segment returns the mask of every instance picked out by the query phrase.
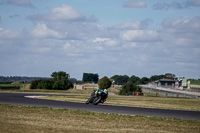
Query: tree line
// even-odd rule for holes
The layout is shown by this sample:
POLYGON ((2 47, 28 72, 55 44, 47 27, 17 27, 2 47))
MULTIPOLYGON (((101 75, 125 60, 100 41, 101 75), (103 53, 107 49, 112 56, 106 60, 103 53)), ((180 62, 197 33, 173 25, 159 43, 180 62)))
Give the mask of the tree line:
POLYGON ((145 84, 161 79, 165 78, 170 79, 176 79, 176 78, 175 74, 167 73, 166 74, 158 75, 154 75, 149 78, 145 77, 140 78, 140 77, 133 75, 130 77, 126 75, 115 75, 110 78, 111 79, 113 79, 116 85, 123 85, 128 82, 131 82, 135 84, 145 84))
POLYGON ((8 84, 16 81, 25 82, 30 82, 34 80, 43 79, 48 79, 45 77, 34 77, 20 76, 0 76, 0 83, 8 84))
MULTIPOLYGON (((119 93, 121 95, 134 95, 139 92, 140 93, 142 93, 142 89, 139 86, 139 84, 146 84, 150 82, 158 80, 163 78, 174 79, 176 75, 168 73, 164 75, 156 75, 149 77, 151 78, 144 77, 140 78, 137 76, 133 75, 130 77, 126 75, 115 75, 109 78, 107 77, 106 76, 100 79, 98 74, 88 73, 83 73, 83 76, 82 81, 85 82, 94 83, 98 83, 99 87, 99 89, 107 89, 111 87, 112 82, 118 85, 123 85, 122 88, 119 93)), ((78 80, 71 80, 70 82, 70 75, 65 72, 61 71, 57 72, 53 72, 51 75, 51 78, 42 78, 34 80, 31 81, 31 84, 30 89, 41 89, 60 90, 66 90, 72 88, 73 88, 73 82, 75 82, 78 80)), ((15 78, 13 79, 19 79, 19 77, 15 78)), ((21 80, 25 78, 20 78, 21 80)), ((0 77, 1 79, 2 77, 2 76, 0 77)))

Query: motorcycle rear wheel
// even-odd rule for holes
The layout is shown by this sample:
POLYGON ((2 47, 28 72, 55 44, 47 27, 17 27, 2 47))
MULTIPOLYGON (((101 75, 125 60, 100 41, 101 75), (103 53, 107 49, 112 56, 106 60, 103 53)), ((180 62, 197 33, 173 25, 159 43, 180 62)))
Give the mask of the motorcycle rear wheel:
POLYGON ((100 96, 96 97, 93 101, 93 104, 96 105, 100 102, 102 97, 100 96))

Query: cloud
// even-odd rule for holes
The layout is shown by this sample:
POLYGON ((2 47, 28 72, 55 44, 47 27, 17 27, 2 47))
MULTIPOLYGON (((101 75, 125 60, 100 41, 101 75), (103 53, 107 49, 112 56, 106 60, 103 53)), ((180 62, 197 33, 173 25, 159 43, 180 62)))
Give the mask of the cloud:
POLYGON ((126 1, 123 6, 127 8, 143 8, 147 7, 147 3, 145 1, 141 0, 128 0, 130 1, 126 1))
POLYGON ((59 39, 64 37, 68 34, 66 33, 63 35, 56 31, 48 28, 46 25, 47 24, 38 24, 36 28, 31 32, 31 35, 37 38, 55 38, 59 39))
MULTIPOLYGON (((112 39, 112 38, 99 38, 99 37, 96 38, 91 42, 102 45, 107 46, 105 47, 106 48, 106 47, 114 47, 117 46, 119 43, 116 39, 112 39)), ((101 47, 101 48, 103 48, 101 47)), ((101 50, 102 50, 102 49, 101 50)))
POLYGON ((141 29, 146 29, 147 28, 150 21, 151 20, 146 20, 142 21, 135 21, 123 23, 115 26, 116 29, 122 30, 126 30, 141 29))
POLYGON ((170 3, 163 2, 159 2, 153 5, 153 9, 156 10, 165 10, 176 9, 180 9, 178 10, 191 7, 200 7, 200 0, 186 0, 188 1, 181 2, 177 2, 173 1, 170 3))
POLYGON ((130 41, 137 41, 135 42, 139 41, 137 42, 143 41, 141 42, 148 41, 158 41, 160 40, 159 35, 157 32, 158 31, 150 30, 128 30, 124 32, 123 32, 121 36, 123 40, 130 41))
POLYGON ((85 20, 85 16, 84 16, 76 10, 70 6, 66 5, 62 5, 61 7, 53 8, 52 9, 48 11, 49 12, 45 14, 41 14, 31 15, 27 17, 28 19, 36 21, 52 21, 56 22, 65 21, 83 21, 85 20))
POLYGON ((160 2, 153 5, 153 7, 154 10, 163 10, 176 9, 181 9, 185 6, 184 5, 183 3, 176 2, 172 2, 169 4, 164 2, 160 2))
POLYGON ((31 0, 3 0, 1 4, 5 4, 10 5, 19 6, 31 8, 34 8, 34 6, 31 2, 31 0))
MULTIPOLYGON (((31 30, 24 30, 17 32, 8 29, 0 28, 0 35, 1 55, 0 62, 9 61, 0 66, 0 70, 8 70, 7 68, 3 69, 1 66, 13 66, 10 62, 14 62, 17 68, 24 68, 23 64, 29 65, 30 68, 26 70, 26 73, 33 73, 29 70, 41 71, 39 73, 49 73, 56 70, 65 70, 71 74, 78 73, 80 79, 83 72, 93 72, 98 73, 101 75, 112 76, 115 74, 131 74, 149 76, 152 74, 162 74, 169 71, 177 73, 185 73, 184 71, 190 72, 190 69, 197 71, 199 71, 200 62, 197 60, 200 56, 199 40, 200 28, 200 17, 183 17, 172 19, 165 19, 160 26, 159 30, 155 29, 151 29, 150 23, 154 23, 151 20, 133 21, 122 23, 111 27, 107 27, 99 24, 95 21, 88 20, 88 17, 70 6, 64 5, 59 7, 50 9, 45 13, 36 14, 26 17, 37 25, 31 30)), ((21 17, 16 14, 11 17, 21 17)), ((131 1, 135 3, 140 1, 131 1)), ((90 18, 95 18, 94 16, 90 18)))
POLYGON ((100 34, 102 34, 103 33, 98 31, 102 30, 102 25, 101 28, 98 24, 94 23, 96 22, 96 18, 93 16, 86 17, 81 13, 72 7, 67 5, 62 5, 62 6, 54 8, 52 8, 46 13, 35 14, 27 16, 27 19, 35 23, 40 23, 37 27, 32 33, 35 37, 37 36, 41 36, 45 38, 51 37, 56 38, 71 40, 86 40, 84 39, 90 38, 89 39, 100 34), (46 28, 44 25, 40 25, 43 23, 44 24, 45 22, 46 28))
POLYGON ((200 7, 200 0, 187 0, 186 2, 186 6, 189 7, 200 7))
POLYGON ((164 52, 172 57, 171 58, 175 61, 173 62, 181 62, 188 65, 193 64, 191 67, 192 67, 195 69, 197 69, 198 68, 194 66, 199 66, 200 64, 199 60, 198 62, 197 60, 200 55, 195 49, 199 49, 199 44, 200 40, 199 36, 200 32, 200 18, 199 16, 197 17, 192 17, 194 18, 188 17, 182 17, 174 19, 168 20, 163 21, 162 25, 163 29, 160 31, 162 38, 162 44, 166 44, 166 46, 163 45, 162 47, 164 50, 168 52, 164 52))
POLYGON ((4 40, 11 39, 15 39, 20 37, 20 33, 14 31, 8 30, 10 29, 5 29, 0 27, 0 39, 4 40))
POLYGON ((165 29, 167 29, 167 31, 171 33, 174 32, 172 33, 177 33, 186 34, 187 36, 192 33, 193 35, 191 36, 195 36, 199 34, 200 34, 200 16, 196 16, 198 17, 192 17, 194 18, 188 17, 182 17, 175 19, 171 19, 170 21, 170 19, 163 21, 163 23, 162 24, 165 29))

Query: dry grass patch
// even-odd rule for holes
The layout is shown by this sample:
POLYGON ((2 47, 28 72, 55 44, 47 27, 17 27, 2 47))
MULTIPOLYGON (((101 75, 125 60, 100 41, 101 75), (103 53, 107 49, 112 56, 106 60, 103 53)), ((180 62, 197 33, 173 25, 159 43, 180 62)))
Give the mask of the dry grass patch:
POLYGON ((58 132, 69 132, 74 133, 78 132, 87 133, 100 132, 117 133, 126 132, 124 133, 135 132, 148 132, 152 133, 169 132, 195 133, 200 131, 200 122, 196 121, 182 120, 171 119, 155 118, 151 118, 138 116, 132 117, 134 116, 127 116, 112 114, 96 113, 84 111, 80 111, 61 109, 57 109, 36 107, 14 106, 4 105, 0 105, 0 126, 1 124, 0 132, 4 132, 8 133, 15 132, 22 133, 27 132, 32 133, 39 132, 46 132, 51 133, 58 132))

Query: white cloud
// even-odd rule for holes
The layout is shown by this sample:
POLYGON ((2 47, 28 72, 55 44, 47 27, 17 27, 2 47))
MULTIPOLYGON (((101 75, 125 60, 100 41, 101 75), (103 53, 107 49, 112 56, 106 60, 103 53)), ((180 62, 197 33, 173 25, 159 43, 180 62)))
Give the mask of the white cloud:
POLYGON ((144 20, 146 21, 135 21, 123 23, 115 26, 116 29, 123 30, 131 30, 136 29, 134 30, 141 29, 146 29, 148 26, 148 20, 144 20))
POLYGON ((8 30, 10 29, 5 29, 0 27, 0 39, 4 39, 2 40, 8 39, 12 39, 19 38, 20 37, 20 33, 14 31, 8 30))
POLYGON ((121 36, 123 40, 130 41, 159 41, 159 33, 158 35, 157 31, 151 30, 128 30, 124 32, 123 32, 121 36))
MULTIPOLYGON (((101 45, 105 45, 107 47, 111 47, 116 46, 120 43, 115 39, 109 38, 100 38, 98 37, 96 38, 91 42, 96 43, 101 45)), ((102 50, 102 47, 97 47, 101 50, 102 50)))
MULTIPOLYGON (((1 57, 11 62, 13 61, 12 57, 15 56, 21 58, 18 64, 19 69, 22 64, 29 63, 30 59, 34 59, 33 64, 37 64, 35 69, 41 68, 40 69, 46 70, 47 66, 51 69, 50 72, 54 71, 58 69, 76 73, 80 73, 84 72, 93 71, 97 73, 109 74, 110 71, 115 74, 138 74, 143 73, 144 76, 149 76, 146 74, 162 74, 169 71, 175 72, 184 68, 188 70, 191 69, 196 70, 200 63, 196 58, 200 57, 199 47, 200 21, 200 17, 194 17, 192 18, 186 17, 164 20, 159 30, 152 30, 150 26, 148 26, 150 21, 146 20, 142 21, 133 21, 120 24, 112 27, 108 27, 86 20, 87 17, 75 9, 64 4, 63 6, 51 9, 46 13, 42 13, 30 16, 29 17, 30 20, 34 20, 35 28, 29 32, 27 31, 16 32, 11 30, 0 28, 0 44, 8 44, 8 42, 3 41, 6 39, 10 41, 9 46, 4 46, 1 50, 1 57), (180 64, 174 62, 180 62, 183 64, 187 64, 191 63, 193 68, 187 68, 180 64), (11 50, 10 54, 4 54, 11 50), (40 63, 34 63, 34 61, 38 61, 40 63), (24 34, 24 38, 20 37, 24 34)), ((144 1, 140 5, 138 1, 127 1, 129 2, 134 2, 128 5, 135 4, 132 8, 147 6, 144 1)), ((34 65, 30 67, 33 68, 34 65)))
POLYGON ((72 7, 67 5, 62 5, 61 7, 53 8, 52 9, 47 12, 49 13, 44 14, 40 14, 32 15, 28 16, 28 19, 32 20, 41 21, 54 21, 58 22, 63 21, 81 21, 85 20, 85 17, 80 13, 72 7))
POLYGON ((69 6, 65 5, 61 6, 63 7, 60 7, 52 9, 50 14, 52 15, 51 19, 54 20, 54 19, 57 20, 77 20, 82 18, 83 16, 77 11, 73 8, 69 6))
POLYGON ((182 18, 178 18, 169 20, 165 20, 162 25, 163 25, 163 30, 161 31, 163 36, 163 39, 165 39, 169 41, 171 41, 172 44, 175 44, 185 46, 189 46, 198 47, 199 44, 198 43, 200 40, 199 36, 200 34, 200 17, 196 17, 192 18, 188 17, 180 17, 182 18))
POLYGON ((40 53, 45 53, 51 51, 51 48, 49 47, 40 47, 36 50, 40 53))
POLYGON ((50 29, 45 25, 47 24, 38 24, 36 28, 31 32, 31 35, 35 36, 33 37, 42 38, 62 38, 66 36, 66 32, 64 35, 60 33, 57 31, 50 29))
POLYGON ((108 46, 112 47, 118 45, 120 43, 116 40, 111 39, 109 40, 104 43, 108 46))
POLYGON ((100 38, 98 37, 96 38, 91 42, 96 43, 100 43, 106 41, 110 40, 108 39, 110 38, 100 38))
POLYGON ((65 45, 64 43, 64 49, 67 50, 71 47, 71 45, 68 41, 65 45))
POLYGON ((181 17, 179 18, 166 20, 162 23, 164 28, 167 28, 172 30, 173 28, 174 30, 175 31, 181 32, 179 31, 186 32, 200 32, 199 30, 200 28, 200 17, 198 16, 196 17, 192 17, 194 18, 188 17, 181 17))
POLYGON ((123 48, 128 49, 137 48, 137 44, 139 43, 133 42, 125 42, 127 43, 123 43, 122 46, 123 48))
POLYGON ((145 1, 141 0, 128 0, 130 1, 126 1, 123 6, 127 8, 143 8, 147 7, 147 3, 145 1))

